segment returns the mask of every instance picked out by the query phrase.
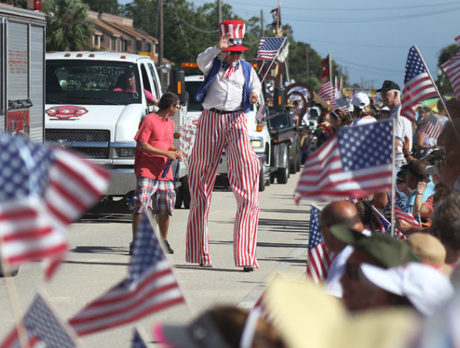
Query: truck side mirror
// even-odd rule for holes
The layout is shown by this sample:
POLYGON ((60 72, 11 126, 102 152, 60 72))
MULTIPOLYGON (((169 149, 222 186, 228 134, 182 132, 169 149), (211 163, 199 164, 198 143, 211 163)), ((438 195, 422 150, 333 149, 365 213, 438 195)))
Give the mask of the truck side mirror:
POLYGON ((170 87, 170 91, 178 95, 180 99, 181 104, 186 104, 187 102, 187 98, 185 88, 185 75, 184 70, 180 69, 174 69, 172 72, 172 77, 170 87))

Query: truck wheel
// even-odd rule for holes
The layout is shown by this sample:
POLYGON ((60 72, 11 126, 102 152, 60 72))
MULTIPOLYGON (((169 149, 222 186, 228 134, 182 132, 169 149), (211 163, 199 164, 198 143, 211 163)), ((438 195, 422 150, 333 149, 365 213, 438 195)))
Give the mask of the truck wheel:
POLYGON ((274 173, 270 173, 270 176, 269 183, 272 184, 275 182, 275 175, 274 173))
POLYGON ((289 168, 279 168, 277 174, 277 183, 280 184, 285 184, 288 182, 289 174, 289 168))
POLYGON ((259 182, 259 192, 263 192, 265 189, 265 163, 262 163, 260 167, 259 182))
POLYGON ((295 159, 291 160, 293 161, 289 161, 289 173, 293 174, 296 173, 296 166, 295 159))
POLYGON ((188 176, 186 176, 181 180, 182 182, 182 187, 181 185, 182 193, 182 198, 185 210, 190 208, 190 204, 191 198, 189 189, 188 176))

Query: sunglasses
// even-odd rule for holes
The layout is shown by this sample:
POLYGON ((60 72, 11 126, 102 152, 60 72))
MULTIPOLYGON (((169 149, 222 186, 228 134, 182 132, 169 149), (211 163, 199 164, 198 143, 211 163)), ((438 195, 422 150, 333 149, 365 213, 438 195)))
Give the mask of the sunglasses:
POLYGON ((404 180, 396 180, 396 183, 399 184, 406 183, 406 181, 404 180))
POLYGON ((230 55, 240 55, 243 53, 240 51, 232 51, 231 50, 230 55))
POLYGON ((174 104, 174 105, 179 111, 181 109, 181 105, 174 104))

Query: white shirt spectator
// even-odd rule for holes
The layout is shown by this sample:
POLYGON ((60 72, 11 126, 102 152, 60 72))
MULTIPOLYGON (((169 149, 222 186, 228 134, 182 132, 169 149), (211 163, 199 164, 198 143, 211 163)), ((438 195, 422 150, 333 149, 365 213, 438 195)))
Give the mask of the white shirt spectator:
POLYGON ((396 149, 396 156, 395 160, 398 161, 404 162, 404 155, 402 151, 402 144, 406 135, 409 138, 410 150, 412 149, 412 140, 413 136, 412 131, 412 125, 410 120, 400 115, 401 103, 392 109, 390 113, 390 118, 395 118, 396 122, 395 129, 396 140, 397 138, 399 140, 398 145, 396 149))
MULTIPOLYGON (((228 111, 242 110, 242 94, 243 86, 245 81, 242 67, 240 62, 238 68, 232 73, 228 79, 224 77, 225 70, 221 67, 214 80, 208 88, 206 96, 202 105, 205 109, 209 109, 213 108, 228 111)), ((200 69, 206 76, 212 68, 214 58, 220 54, 221 50, 215 46, 207 49, 198 56, 197 62, 200 69)), ((252 67, 250 77, 249 86, 250 94, 257 93, 255 94, 260 95, 261 89, 260 81, 254 69, 252 67)))

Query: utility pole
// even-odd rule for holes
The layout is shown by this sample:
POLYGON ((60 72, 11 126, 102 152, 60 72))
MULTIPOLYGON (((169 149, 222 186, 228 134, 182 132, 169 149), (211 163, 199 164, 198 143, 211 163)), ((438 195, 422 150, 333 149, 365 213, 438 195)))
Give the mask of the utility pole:
POLYGON ((222 21, 222 7, 221 0, 217 0, 217 4, 218 20, 218 27, 222 21))
POLYGON ((307 44, 306 49, 306 72, 307 80, 308 80, 310 76, 309 59, 309 47, 307 44))
POLYGON ((260 19, 261 23, 260 21, 261 29, 261 37, 264 37, 265 36, 264 31, 264 22, 263 11, 261 8, 260 15, 260 19))
POLYGON ((163 0, 158 0, 158 11, 159 39, 159 50, 158 61, 158 65, 161 65, 163 60, 164 54, 164 42, 163 21, 163 0))

